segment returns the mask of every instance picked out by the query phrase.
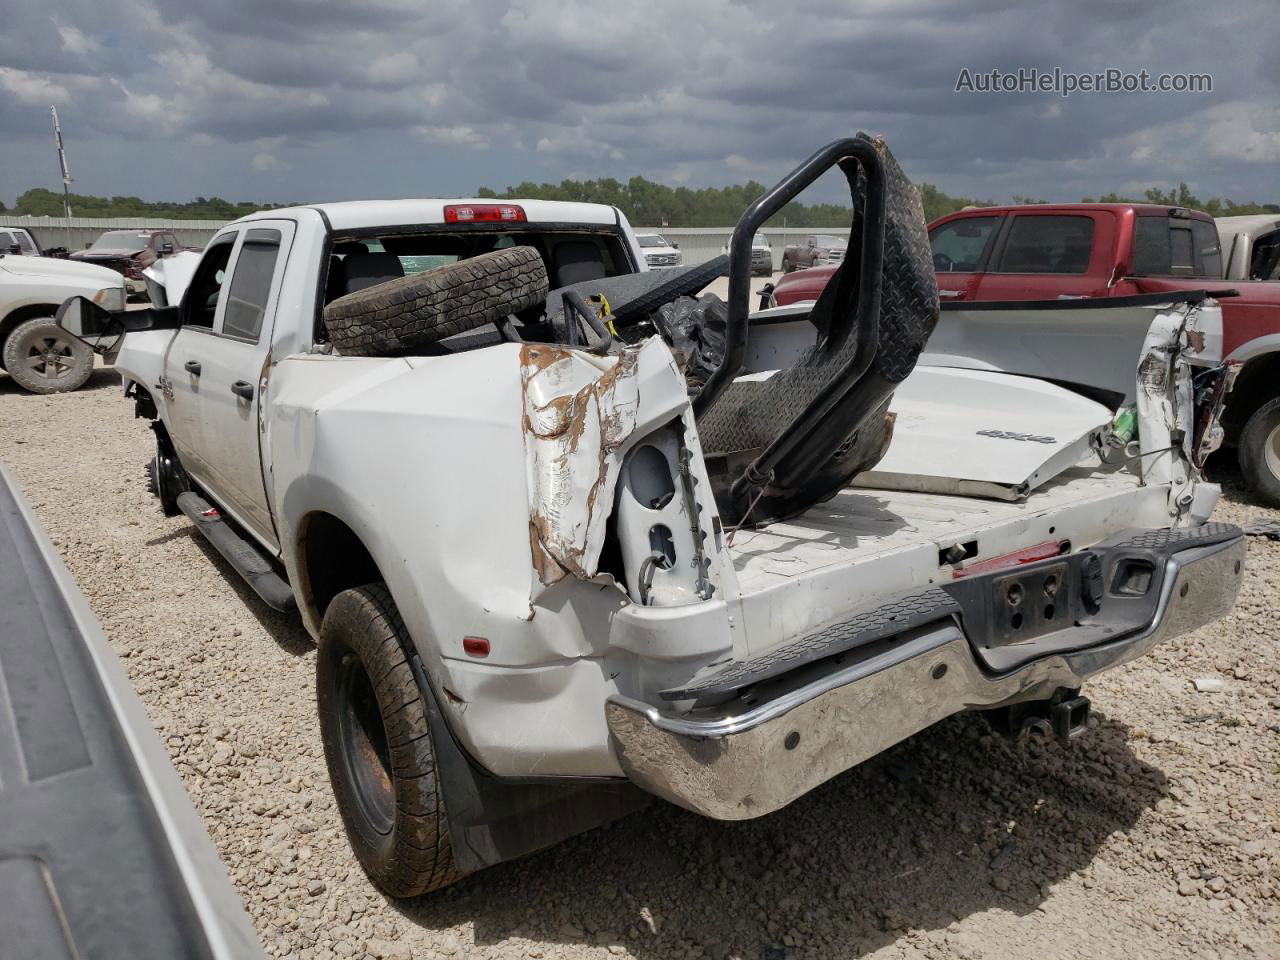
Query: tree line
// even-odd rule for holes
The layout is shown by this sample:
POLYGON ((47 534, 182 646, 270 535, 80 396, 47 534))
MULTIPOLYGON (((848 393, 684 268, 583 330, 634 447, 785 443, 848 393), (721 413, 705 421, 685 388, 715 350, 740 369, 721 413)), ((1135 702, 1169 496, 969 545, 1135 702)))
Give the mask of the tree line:
MULTIPOLYGON (((121 218, 130 217, 175 219, 232 220, 260 210, 284 206, 285 204, 246 202, 235 203, 216 197, 211 198, 199 197, 187 202, 162 201, 158 202, 145 201, 135 196, 104 197, 74 193, 69 196, 73 216, 93 218, 121 218)), ((63 193, 37 187, 21 194, 13 207, 9 208, 0 200, 0 213, 15 216, 38 216, 63 217, 63 193)))
MULTIPOLYGON (((735 223, 743 211, 767 189, 756 181, 717 188, 672 187, 634 176, 624 183, 612 178, 582 181, 565 179, 558 184, 525 181, 499 192, 482 186, 476 196, 494 199, 524 198, 604 203, 616 206, 637 226, 722 227, 735 223)), ((132 196, 101 197, 72 193, 70 200, 75 217, 123 217, 230 220, 261 210, 287 205, 278 203, 232 202, 216 197, 199 197, 187 202, 148 202, 132 196)), ((1244 202, 1212 197, 1201 201, 1183 182, 1175 189, 1166 191, 1153 187, 1136 199, 1111 192, 1096 198, 1085 197, 1083 202, 1142 202, 1199 209, 1216 216, 1280 212, 1280 204, 1244 202)), ((807 204, 792 201, 768 223, 774 227, 821 228, 848 226, 851 214, 848 207, 837 204, 807 204)), ((38 187, 24 192, 10 209, 0 202, 0 214, 60 217, 63 212, 63 194, 38 187)), ((995 201, 950 196, 931 184, 920 183, 926 221, 971 206, 991 206, 995 201)), ((1014 195, 1012 203, 1042 203, 1049 201, 1014 195)))

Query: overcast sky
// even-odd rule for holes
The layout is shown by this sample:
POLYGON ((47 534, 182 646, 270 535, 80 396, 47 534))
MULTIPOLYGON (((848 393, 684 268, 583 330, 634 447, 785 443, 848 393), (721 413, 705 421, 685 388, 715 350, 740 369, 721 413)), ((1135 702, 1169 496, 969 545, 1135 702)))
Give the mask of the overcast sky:
POLYGON ((47 108, 58 105, 77 192, 178 200, 217 195, 233 200, 306 201, 371 197, 465 195, 526 180, 638 175, 693 186, 774 180, 823 142, 863 129, 882 134, 909 174, 956 194, 1000 201, 1016 194, 1063 200, 1187 181, 1200 195, 1280 201, 1280 12, 1274 0, 1085 0, 979 0, 961 5, 930 0, 651 0, 603 3, 566 0, 368 0, 347 5, 316 0, 0 0, 0 200, 10 203, 29 186, 60 187, 47 108), (1211 94, 984 94, 954 92, 959 72, 1021 68, 1210 73, 1211 94))

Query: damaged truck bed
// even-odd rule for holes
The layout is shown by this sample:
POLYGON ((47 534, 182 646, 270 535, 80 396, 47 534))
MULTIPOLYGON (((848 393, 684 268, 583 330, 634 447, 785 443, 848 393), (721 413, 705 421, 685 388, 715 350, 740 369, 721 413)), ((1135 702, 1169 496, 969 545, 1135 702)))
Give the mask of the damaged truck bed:
POLYGON ((1199 475, 1231 373, 1220 363, 1220 308, 1203 293, 1110 307, 1146 329, 1141 351, 1127 348, 1133 388, 1117 391, 1084 368, 1049 377, 971 348, 963 362, 917 362, 933 343, 955 340, 940 313, 919 197, 882 142, 862 135, 822 148, 745 212, 724 261, 695 269, 646 272, 624 219, 612 208, 530 201, 396 201, 267 211, 226 226, 206 249, 178 306, 115 315, 69 300, 59 319, 116 361, 158 444, 150 475, 163 509, 185 513, 270 605, 296 610, 318 643, 317 702, 331 778, 352 846, 374 883, 393 896, 415 895, 617 816, 651 794, 725 820, 764 815, 884 748, 959 710, 988 710, 1007 727, 1084 732, 1086 679, 1229 612, 1243 572, 1240 530, 1208 521, 1218 495, 1199 475), (847 256, 815 305, 748 315, 752 236, 806 186, 833 167, 846 176, 855 212, 847 256), (728 266, 729 300, 697 294, 728 266), (415 274, 404 265, 435 255, 450 262, 415 274))

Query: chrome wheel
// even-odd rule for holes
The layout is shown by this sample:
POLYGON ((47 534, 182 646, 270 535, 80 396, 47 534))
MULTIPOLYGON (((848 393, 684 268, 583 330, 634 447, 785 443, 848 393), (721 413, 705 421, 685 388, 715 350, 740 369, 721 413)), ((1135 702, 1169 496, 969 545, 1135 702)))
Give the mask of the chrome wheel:
POLYGON ((27 344, 25 364, 29 371, 50 381, 57 381, 68 377, 77 365, 69 338, 56 334, 41 334, 36 336, 27 344))

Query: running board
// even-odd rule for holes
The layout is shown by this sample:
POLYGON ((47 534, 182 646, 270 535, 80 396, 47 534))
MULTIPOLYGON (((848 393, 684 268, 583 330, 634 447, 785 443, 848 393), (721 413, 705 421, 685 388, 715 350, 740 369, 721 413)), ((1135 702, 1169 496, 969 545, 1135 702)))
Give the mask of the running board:
POLYGON ((223 519, 218 509, 194 492, 183 492, 177 498, 177 505, 209 542, 269 607, 281 612, 290 612, 296 609, 296 602, 289 584, 275 572, 271 564, 258 547, 243 537, 223 519))

